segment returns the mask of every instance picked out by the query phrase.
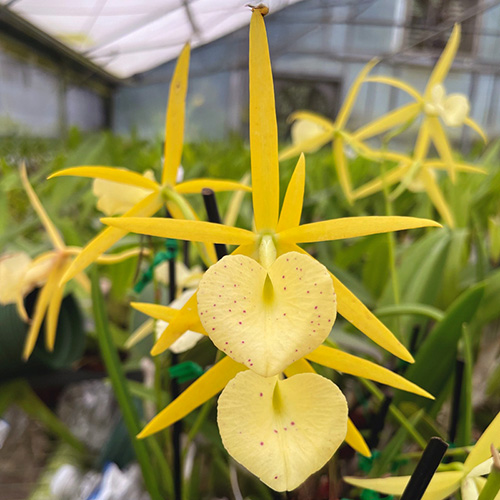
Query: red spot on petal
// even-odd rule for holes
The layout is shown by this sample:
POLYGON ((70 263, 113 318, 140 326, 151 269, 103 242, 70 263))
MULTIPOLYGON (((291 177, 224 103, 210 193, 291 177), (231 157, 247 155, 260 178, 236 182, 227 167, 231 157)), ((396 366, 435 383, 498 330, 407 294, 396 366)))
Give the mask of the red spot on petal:
POLYGON ((242 344, 246 343, 244 342, 246 341, 241 341, 242 344))
POLYGON ((228 345, 228 342, 226 340, 225 345, 228 345))
POLYGON ((260 396, 261 397, 263 397, 263 393, 261 391, 260 396))
POLYGON ((294 426, 295 424, 294 420, 293 422, 292 420, 291 425, 294 426))
POLYGON ((264 444, 264 442, 260 442, 260 445, 263 446, 264 444))
POLYGON ((319 306, 314 306, 314 309, 317 309, 318 307, 319 306))
POLYGON ((288 428, 284 427, 284 430, 287 431, 287 429, 288 428))
POLYGON ((239 322, 240 326, 242 323, 240 320, 239 322))
POLYGON ((278 477, 279 476, 275 476, 274 479, 277 479, 278 477))
POLYGON ((215 327, 213 327, 212 330, 213 332, 215 329, 215 327))
POLYGON ((274 433, 278 433, 278 430, 274 429, 274 433))
POLYGON ((243 313, 246 313, 246 310, 243 310, 243 313))
POLYGON ((311 293, 309 292, 311 291, 307 291, 307 294, 311 293))
POLYGON ((283 275, 282 278, 283 280, 285 277, 285 275, 283 275))

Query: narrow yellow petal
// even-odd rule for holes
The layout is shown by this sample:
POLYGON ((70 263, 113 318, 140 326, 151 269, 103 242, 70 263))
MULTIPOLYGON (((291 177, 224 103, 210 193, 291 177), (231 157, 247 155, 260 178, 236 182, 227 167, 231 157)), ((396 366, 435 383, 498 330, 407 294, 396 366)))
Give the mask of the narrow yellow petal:
POLYGON ((50 274, 46 283, 39 293, 36 303, 33 317, 26 339, 23 352, 23 360, 27 360, 30 356, 35 346, 44 317, 50 300, 58 284, 58 280, 60 277, 57 266, 55 267, 50 274))
POLYGON ((430 129, 430 136, 440 156, 447 166, 450 177, 453 183, 456 178, 455 164, 451 147, 439 120, 435 117, 429 117, 427 118, 430 129))
POLYGON ((154 326, 155 320, 150 318, 143 323, 136 329, 132 333, 123 346, 128 349, 129 349, 154 332, 154 326))
POLYGON ((226 256, 208 270, 200 282, 198 293, 198 312, 202 323, 214 344, 234 360, 245 365, 263 377, 268 377, 279 374, 289 365, 313 350, 324 341, 330 332, 336 317, 334 288, 326 268, 308 255, 291 251, 280 256, 267 269, 253 259, 243 255, 226 256))
POLYGON ((464 124, 473 129, 483 140, 486 144, 489 141, 485 132, 476 121, 469 117, 468 117, 464 119, 464 124))
POLYGON ((277 377, 261 377, 251 371, 240 372, 227 384, 218 401, 218 424, 223 444, 232 457, 275 491, 294 490, 310 475, 322 467, 331 457, 345 438, 347 425, 347 406, 345 398, 339 388, 329 380, 316 374, 304 373, 282 380, 277 377))
POLYGON ((500 448, 500 412, 499 412, 483 433, 469 454, 464 464, 464 474, 466 475, 473 469, 491 456, 490 447, 492 443, 495 448, 500 448))
MULTIPOLYGON (((455 163, 454 168, 459 172, 473 173, 484 174, 488 174, 488 169, 474 165, 462 163, 455 163)), ((431 160, 425 162, 424 166, 428 168, 440 170, 446 170, 447 166, 445 162, 438 160, 431 160)))
POLYGON ((384 185, 388 187, 400 181, 406 174, 408 170, 408 167, 403 167, 399 166, 390 170, 383 175, 379 176, 353 191, 352 195, 353 199, 361 199, 371 195, 384 189, 384 185))
POLYGON ((207 178, 205 179, 201 178, 186 181, 176 185, 175 189, 178 193, 185 194, 193 193, 200 194, 203 188, 208 188, 215 192, 230 191, 235 191, 239 190, 248 192, 252 191, 251 187, 235 181, 207 178))
POLYGON ((352 422, 350 417, 347 422, 347 433, 345 439, 346 443, 357 452, 366 457, 371 457, 371 452, 366 442, 363 437, 359 431, 352 422))
POLYGON ((428 153, 430 142, 430 130, 428 117, 425 117, 420 127, 416 142, 414 153, 414 161, 423 161, 428 153))
POLYGON ((190 54, 190 47, 187 43, 182 50, 177 61, 176 67, 171 81, 166 115, 164 157, 162 176, 162 184, 167 184, 174 186, 176 182, 177 171, 181 161, 183 145, 185 120, 185 105, 188 82, 188 78, 190 54))
POLYGON ((331 275, 337 296, 337 303, 338 313, 364 334, 377 344, 402 360, 412 363, 414 359, 405 347, 379 319, 375 317, 359 299, 333 275, 331 275))
POLYGON ((420 174, 421 179, 424 184, 425 190, 431 201, 438 211, 448 226, 452 228, 455 226, 454 217, 433 175, 430 174, 427 169, 423 168, 420 174))
MULTIPOLYGON (((181 309, 177 309, 167 306, 157 304, 132 302, 130 305, 135 309, 156 319, 171 323, 182 314, 186 312, 181 309)), ((189 329, 198 333, 205 335, 208 335, 198 319, 196 324, 191 323, 189 329)))
POLYGON ((305 159, 302 153, 298 161, 291 179, 288 186, 283 203, 277 228, 277 232, 279 232, 299 225, 302 211, 304 195, 305 181, 305 159))
MULTIPOLYGON (((200 324, 200 320, 198 315, 197 298, 197 293, 194 293, 180 310, 177 316, 170 321, 168 326, 162 334, 159 339, 153 347, 150 354, 154 356, 160 354, 170 347, 185 331, 190 330, 200 333, 204 332, 203 328, 198 327, 200 324)), ((144 305, 141 305, 143 312, 145 311, 144 305)))
POLYGON ((137 437, 144 438, 161 430, 171 425, 181 419, 222 390, 231 379, 238 373, 247 368, 235 362, 230 357, 225 357, 211 368, 193 383, 179 396, 149 422, 137 437))
POLYGON ((316 113, 304 110, 300 110, 293 113, 289 116, 288 121, 291 122, 299 120, 303 120, 310 121, 318 125, 323 128, 327 131, 334 132, 335 130, 335 123, 328 119, 316 113))
POLYGON ((461 29, 459 24, 455 24, 451 35, 447 43, 447 44, 433 70, 426 86, 424 95, 425 99, 428 99, 434 86, 442 83, 446 77, 451 66, 459 46, 460 42, 461 29))
POLYGON ((422 101, 422 97, 420 93, 412 86, 402 81, 395 78, 382 76, 372 76, 374 77, 369 77, 364 81, 368 82, 381 83, 389 85, 404 91, 408 93, 411 96, 418 102, 422 101))
POLYGON ((102 218, 101 220, 104 224, 130 232, 154 236, 199 242, 233 244, 238 245, 252 243, 256 238, 255 234, 250 231, 243 229, 210 222, 190 220, 184 220, 165 218, 139 217, 127 217, 123 216, 118 218, 102 218))
POLYGON ((152 191, 158 191, 160 186, 152 180, 138 173, 123 168, 100 166, 81 166, 79 167, 73 167, 58 171, 50 175, 48 179, 65 176, 73 176, 100 179, 142 188, 148 189, 152 191))
POLYGON ((411 476, 389 477, 373 479, 367 479, 349 476, 344 476, 343 480, 348 483, 359 488, 368 489, 390 495, 394 495, 401 496, 411 476))
POLYGON ((329 142, 333 139, 333 132, 327 131, 319 134, 313 137, 311 137, 297 144, 293 144, 286 148, 281 152, 279 156, 279 160, 282 161, 292 158, 305 152, 312 152, 317 150, 329 142))
POLYGON ((257 231, 265 229, 274 230, 277 226, 279 206, 279 173, 277 128, 273 81, 266 31, 263 17, 259 9, 254 9, 251 20, 250 29, 249 72, 250 81, 249 85, 250 101, 250 139, 253 204, 255 223, 257 231))
POLYGON ((429 393, 401 376, 375 363, 369 361, 333 348, 322 345, 312 352, 305 356, 308 360, 328 367, 336 370, 340 372, 368 379, 402 390, 416 394, 431 399, 435 399, 429 393))
POLYGON ((60 309, 64 294, 64 285, 59 285, 59 281, 66 270, 69 266, 69 261, 60 266, 55 273, 54 279, 57 284, 51 295, 48 306, 45 327, 45 343, 47 351, 53 351, 55 342, 60 309))
POLYGON ((344 143, 342 137, 336 136, 333 142, 333 152, 334 164, 339 182, 345 197, 350 204, 353 204, 352 195, 352 188, 350 175, 347 161, 344 152, 344 143))
POLYGON ((420 103, 410 103, 396 109, 365 125, 353 133, 354 138, 361 141, 378 135, 390 129, 404 124, 417 117, 421 108, 420 103))
POLYGON ((135 257, 141 255, 147 255, 151 252, 146 248, 140 248, 136 247, 114 254, 108 254, 102 255, 96 259, 96 262, 100 264, 114 264, 122 262, 130 258, 135 257))
MULTIPOLYGON (((241 190, 233 193, 228 206, 223 222, 227 226, 235 226, 239 213, 240 215, 241 205, 242 205, 245 193, 245 192, 241 190)), ((244 185, 248 185, 250 180, 250 175, 246 173, 239 183, 244 185)))
POLYGON ((33 207, 40 219, 54 247, 58 249, 64 249, 65 245, 57 229, 49 217, 34 190, 29 182, 26 169, 24 162, 20 168, 20 175, 23 186, 33 207))
MULTIPOLYGON (((107 250, 114 244, 127 234, 126 230, 114 228, 106 228, 87 244, 86 246, 72 263, 62 278, 62 283, 66 282, 74 277, 92 263, 103 253, 107 250)), ((152 193, 126 213, 123 217, 139 216, 147 217, 153 215, 163 204, 160 196, 156 193, 152 193)), ((112 220, 118 220, 122 218, 120 217, 112 220)))
POLYGON ((285 375, 289 378, 295 375, 303 373, 317 373, 314 369, 310 364, 305 358, 301 358, 287 367, 284 371, 285 375))
POLYGON ((374 59, 367 64, 365 66, 358 75, 354 81, 348 92, 345 100, 341 107, 336 119, 335 124, 337 129, 342 129, 347 121, 351 112, 358 95, 360 87, 373 67, 377 64, 378 60, 374 59))
POLYGON ((336 240, 389 232, 403 230, 425 227, 442 227, 438 222, 427 219, 399 216, 366 216, 361 217, 349 217, 311 223, 288 229, 279 234, 279 241, 298 243, 303 243, 336 240))

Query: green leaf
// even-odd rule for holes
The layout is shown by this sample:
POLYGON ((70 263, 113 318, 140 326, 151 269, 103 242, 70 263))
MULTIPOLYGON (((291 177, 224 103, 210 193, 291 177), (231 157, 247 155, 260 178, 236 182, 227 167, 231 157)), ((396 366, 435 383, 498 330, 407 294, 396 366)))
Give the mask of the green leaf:
POLYGON ((458 422, 457 435, 455 441, 455 446, 465 446, 471 444, 472 436, 473 415, 472 402, 472 377, 474 360, 473 357, 471 337, 469 329, 467 325, 463 325, 461 348, 464 364, 461 395, 460 396, 460 409, 458 422))
MULTIPOLYGON (((462 334, 463 324, 471 321, 477 311, 484 293, 485 283, 480 283, 460 295, 447 310, 444 319, 435 326, 422 344, 415 356, 415 363, 409 366, 404 376, 428 391, 437 398, 445 387, 453 370, 457 354, 457 347, 462 334)), ((420 398, 398 391, 394 401, 397 406, 403 401, 413 401, 426 410, 430 410, 434 405, 433 401, 420 398)))

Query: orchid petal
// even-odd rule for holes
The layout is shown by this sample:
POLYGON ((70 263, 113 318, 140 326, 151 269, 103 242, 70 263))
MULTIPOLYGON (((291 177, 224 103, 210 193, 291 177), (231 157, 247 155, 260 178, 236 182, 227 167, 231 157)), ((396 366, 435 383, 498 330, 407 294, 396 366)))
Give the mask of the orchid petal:
POLYGON ((325 267, 307 255, 292 252, 279 256, 267 270, 256 261, 243 255, 226 256, 208 270, 201 281, 198 292, 198 310, 202 324, 216 346, 236 361, 242 363, 262 376, 267 377, 280 373, 290 364, 313 350, 325 340, 332 328, 336 313, 333 285, 325 267))
MULTIPOLYGON (((53 291, 50 299, 47 311, 45 327, 45 343, 47 351, 53 351, 56 337, 57 328, 60 309, 64 294, 64 285, 58 285, 53 291)), ((66 262, 57 269, 54 279, 59 283, 60 279, 68 267, 70 263, 66 262)))
POLYGON ((273 230, 277 226, 279 207, 279 173, 277 123, 276 119, 273 80, 266 31, 263 17, 259 9, 253 9, 250 28, 249 74, 250 78, 249 88, 250 94, 250 139, 253 205, 255 222, 257 232, 264 229, 273 230))
POLYGON ((218 423, 223 444, 232 457, 276 491, 292 490, 299 486, 306 478, 324 465, 338 448, 345 438, 347 425, 347 404, 342 392, 330 380, 315 374, 299 374, 282 381, 277 377, 263 378, 250 371, 240 373, 228 383, 218 401, 218 423))
POLYGON ((139 438, 144 438, 161 430, 171 425, 181 419, 222 390, 231 379, 238 373, 246 369, 243 365, 238 364, 229 357, 225 357, 192 383, 184 392, 153 418, 137 436, 139 438))
POLYGON ((388 187, 400 181, 406 174, 409 168, 408 166, 404 167, 398 166, 379 176, 353 191, 352 195, 354 199, 361 199, 383 190, 385 185, 388 187))
POLYGON ((372 455, 370 450, 366 442, 363 437, 350 418, 349 418, 347 422, 347 433, 345 439, 346 443, 357 452, 366 457, 371 457, 372 455))
POLYGON ((127 349, 129 349, 154 332, 154 323, 155 323, 154 319, 148 319, 137 328, 129 337, 123 346, 127 349))
POLYGON ((469 127, 473 129, 483 140, 486 144, 488 141, 488 139, 486 134, 479 124, 471 118, 470 117, 466 117, 464 121, 464 124, 469 127))
POLYGON ((350 205, 352 203, 352 189, 350 176, 347 161, 344 154, 344 145, 343 140, 340 136, 336 136, 333 142, 332 150, 333 148, 334 165, 336 170, 339 183, 346 198, 350 205))
POLYGON ((490 447, 492 443, 495 448, 500 448, 500 412, 499 412, 483 433, 469 454, 464 464, 464 474, 466 475, 474 469, 478 465, 488 459, 491 456, 490 447))
POLYGON ((402 81, 395 78, 382 76, 374 76, 372 77, 366 78, 365 82, 383 83, 399 89, 404 91, 412 97, 418 102, 422 102, 422 97, 418 91, 412 86, 402 81))
MULTIPOLYGON (((244 198, 245 192, 241 190, 233 193, 228 206, 227 211, 225 215, 223 223, 227 226, 235 226, 237 218, 240 213, 242 203, 244 198)), ((250 174, 245 174, 240 183, 244 185, 248 185, 250 178, 250 174)))
POLYGON ((298 243, 329 241, 390 232, 395 231, 427 227, 442 227, 439 223, 428 219, 399 216, 368 216, 364 217, 348 217, 328 220, 311 223, 288 229, 279 233, 279 241, 298 243))
POLYGON ((147 255, 150 253, 148 248, 133 248, 114 254, 105 254, 98 257, 95 261, 99 264, 114 264, 122 262, 130 258, 135 257, 141 255, 147 255))
POLYGON ((185 121, 185 105, 188 82, 188 78, 190 54, 190 47, 187 43, 183 48, 178 58, 173 76, 171 81, 166 116, 165 133, 164 156, 162 178, 162 184, 168 184, 172 186, 176 185, 176 180, 178 168, 181 163, 183 145, 185 121))
POLYGON ((209 222, 193 220, 183 220, 167 218, 137 217, 123 217, 117 218, 102 218, 101 220, 104 224, 130 232, 154 236, 208 243, 219 243, 240 245, 241 244, 249 244, 255 240, 255 234, 247 230, 235 227, 225 226, 221 224, 209 222))
POLYGON ((444 50, 435 66, 427 83, 424 95, 427 100, 434 86, 442 83, 446 77, 453 61, 460 43, 460 39, 461 29, 459 24, 455 24, 451 35, 444 50))
POLYGON ((189 193, 199 194, 205 187, 215 192, 231 191, 235 191, 239 190, 247 192, 251 192, 252 190, 250 186, 234 181, 209 178, 201 178, 186 181, 178 184, 175 186, 175 190, 179 193, 184 194, 191 194, 189 193))
MULTIPOLYGON (((158 320, 161 320, 170 324, 172 322, 181 315, 186 312, 181 309, 177 309, 172 307, 157 304, 132 302, 130 305, 135 309, 158 320)), ((189 330, 206 335, 208 335, 199 320, 195 324, 190 322, 189 330)), ((191 301, 190 308, 196 301, 196 299, 192 300, 190 296, 191 301)))
MULTIPOLYGON (((485 168, 463 163, 455 163, 454 167, 456 171, 469 173, 488 174, 488 170, 485 168)), ((446 170, 447 166, 445 162, 438 160, 430 160, 425 162, 425 167, 433 169, 442 170, 446 170)))
MULTIPOLYGON (((401 496, 409 482, 410 476, 390 477, 371 479, 364 479, 350 476, 342 478, 347 483, 360 488, 367 489, 390 495, 394 495, 401 496)), ((434 475, 427 489, 421 500, 440 500, 445 498, 458 488, 463 474, 459 471, 448 471, 438 473, 434 475)))
POLYGON ((471 478, 475 478, 481 476, 489 474, 491 471, 493 463, 493 457, 491 457, 486 460, 473 468, 469 473, 468 471, 467 477, 471 478))
POLYGON ((332 274, 331 276, 337 296, 337 301, 338 313, 364 334, 377 344, 399 358, 410 363, 414 363, 414 359, 405 347, 379 319, 375 317, 359 299, 332 274))
POLYGON ((375 59, 365 65, 364 67, 357 76, 349 90, 345 99, 337 116, 335 123, 337 129, 342 129, 347 121, 358 95, 360 87, 364 82, 368 74, 371 70, 379 61, 375 59))
POLYGON ((283 231, 285 229, 291 228, 299 225, 302 211, 304 195, 305 181, 305 159, 303 154, 301 154, 287 188, 277 227, 277 232, 283 231))
POLYGON ((386 114, 362 127, 353 133, 354 138, 361 141, 378 135, 390 129, 404 124, 417 117, 421 108, 420 103, 411 103, 400 107, 386 114))
POLYGON ((309 111, 304 110, 300 110, 292 113, 287 120, 290 122, 297 121, 301 120, 313 122, 314 123, 327 131, 334 132, 336 127, 335 123, 319 114, 309 111))
POLYGON ((425 168, 420 171, 421 180, 424 184, 425 190, 431 201, 438 211, 448 226, 452 228, 455 226, 453 215, 434 177, 425 168))
POLYGON ((428 117, 425 117, 419 130, 416 142, 414 153, 414 162, 423 161, 427 154, 429 149, 430 141, 430 129, 428 117))
POLYGON ((407 380, 403 377, 375 363, 369 361, 333 348, 322 345, 312 352, 305 356, 308 360, 328 367, 343 373, 369 379, 395 388, 416 394, 427 398, 434 399, 432 395, 415 384, 407 380))
POLYGON ((449 95, 444 99, 443 106, 443 111, 440 116, 448 127, 457 127, 463 125, 470 111, 470 106, 468 98, 462 94, 458 93, 449 95))
POLYGON ((282 161, 292 158, 305 152, 305 153, 314 152, 320 149, 324 145, 331 141, 333 137, 333 133, 331 131, 327 131, 319 134, 313 137, 310 137, 296 144, 293 144, 282 151, 279 156, 279 160, 282 161))
MULTIPOLYGON (((204 332, 197 327, 200 323, 197 306, 197 295, 195 292, 188 300, 184 306, 180 309, 178 315, 170 321, 168 327, 167 327, 151 350, 151 355, 154 356, 160 354, 170 347, 184 332, 188 330, 199 331, 200 334, 204 332)), ((144 304, 140 307, 144 308, 144 304)), ((142 309, 144 313, 146 309, 142 309)))
POLYGON ((32 321, 26 338, 22 356, 25 361, 29 358, 35 346, 46 311, 54 292, 57 288, 60 275, 58 267, 55 267, 50 274, 46 283, 41 290, 38 296, 32 321))
POLYGON ((65 245, 63 240, 61 237, 59 232, 49 217, 34 190, 29 182, 26 169, 24 162, 20 168, 20 175, 23 186, 27 194, 31 204, 39 217, 52 243, 56 249, 64 249, 65 245))
POLYGON ((123 168, 100 166, 82 166, 64 169, 51 174, 48 179, 65 176, 73 176, 99 179, 146 189, 152 191, 158 191, 160 186, 153 180, 138 173, 123 168))
MULTIPOLYGON (((83 270, 114 244, 127 234, 127 231, 115 228, 106 228, 87 244, 80 254, 75 259, 62 278, 62 282, 67 282, 83 270)), ((126 213, 122 217, 140 216, 147 217, 153 215, 162 205, 162 201, 157 193, 152 193, 126 213)), ((121 217, 112 219, 118 221, 121 217)))

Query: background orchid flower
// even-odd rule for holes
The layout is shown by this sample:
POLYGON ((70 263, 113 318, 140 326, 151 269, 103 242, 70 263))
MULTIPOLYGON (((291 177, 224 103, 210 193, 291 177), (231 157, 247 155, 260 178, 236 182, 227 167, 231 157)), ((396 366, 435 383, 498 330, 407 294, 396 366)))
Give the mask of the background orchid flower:
MULTIPOLYGON (((147 176, 124 169, 101 166, 85 166, 70 168, 52 174, 49 178, 64 176, 73 176, 88 177, 108 181, 124 186, 129 194, 131 185, 136 203, 123 214, 125 217, 138 216, 148 217, 154 214, 165 204, 173 217, 181 219, 197 219, 196 213, 183 195, 191 193, 200 193, 204 187, 217 191, 240 190, 251 191, 251 187, 229 180, 199 178, 178 183, 177 181, 183 146, 185 111, 185 102, 187 90, 190 53, 190 48, 187 44, 180 54, 171 83, 166 116, 164 156, 161 183, 147 176)), ((124 236, 127 232, 120 229, 108 227, 87 244, 84 250, 73 262, 61 278, 66 282, 93 262, 104 252, 124 236)), ((212 245, 205 247, 201 254, 208 266, 217 259, 212 245)), ((124 203, 118 203, 118 212, 122 211, 124 203)), ((111 197, 114 202, 111 206, 116 210, 116 197, 111 197)), ((110 200, 108 200, 108 208, 110 208, 110 200)))
POLYGON ((349 90, 334 122, 315 113, 304 111, 294 112, 288 119, 293 122, 291 131, 292 139, 292 145, 281 152, 278 159, 283 160, 295 157, 305 152, 313 152, 332 141, 334 163, 340 185, 348 202, 352 204, 352 185, 344 150, 347 144, 357 150, 364 146, 346 130, 346 125, 362 84, 366 79, 368 74, 378 61, 374 60, 367 64, 357 76, 349 90))
MULTIPOLYGON (((37 286, 42 286, 36 301, 33 317, 31 321, 24 348, 23 359, 28 359, 34 348, 42 323, 45 317, 45 341, 47 350, 53 350, 56 335, 58 316, 64 293, 64 284, 60 283, 62 277, 75 258, 83 251, 81 247, 66 246, 59 232, 48 215, 28 180, 26 169, 22 164, 20 172, 22 183, 32 205, 42 223, 53 246, 53 250, 45 252, 27 264, 23 264, 24 268, 16 290, 16 303, 21 316, 26 321, 30 321, 23 305, 23 296, 37 286)), ((114 255, 102 255, 95 261, 102 264, 111 264, 120 262, 141 253, 141 249, 134 248, 114 255)), ((79 272, 74 278, 87 290, 91 289, 87 277, 79 272)))
MULTIPOLYGON (((460 489, 462 496, 462 500, 477 500, 478 496, 486 481, 483 476, 490 472, 493 461, 490 451, 491 444, 496 448, 500 447, 500 412, 490 424, 474 446, 463 464, 456 462, 447 465, 449 468, 452 464, 456 470, 449 470, 435 473, 423 497, 424 500, 441 500, 448 497, 460 489)), ((352 485, 390 495, 401 495, 409 480, 410 476, 403 476, 399 477, 389 477, 377 479, 364 479, 353 477, 344 477, 345 481, 352 485)), ((498 494, 496 499, 500 498, 498 494)))
MULTIPOLYGON (((397 188, 390 194, 390 199, 394 200, 406 189, 416 192, 425 192, 447 225, 452 228, 456 225, 450 208, 439 186, 436 171, 447 170, 447 166, 445 162, 439 159, 427 159, 426 155, 428 151, 422 147, 422 143, 418 143, 412 157, 389 151, 372 152, 373 157, 378 156, 381 161, 388 160, 398 164, 374 179, 354 190, 352 196, 355 200, 364 198, 393 185, 398 184, 397 188)), ((458 172, 487 174, 486 169, 472 165, 455 162, 454 169, 458 172)))
POLYGON ((470 107, 466 95, 456 94, 447 95, 443 83, 451 66, 460 43, 460 27, 457 23, 453 29, 451 36, 440 58, 436 64, 430 76, 423 94, 410 85, 397 79, 381 76, 367 78, 366 81, 384 83, 400 89, 408 93, 415 100, 409 104, 406 104, 358 129, 352 136, 358 141, 363 141, 411 121, 422 115, 422 120, 417 138, 415 150, 419 150, 418 156, 425 157, 432 141, 435 146, 440 158, 444 162, 452 180, 455 180, 457 168, 453 157, 452 150, 441 121, 448 126, 456 127, 464 125, 468 126, 478 133, 486 143, 486 135, 479 125, 468 115, 470 107))

